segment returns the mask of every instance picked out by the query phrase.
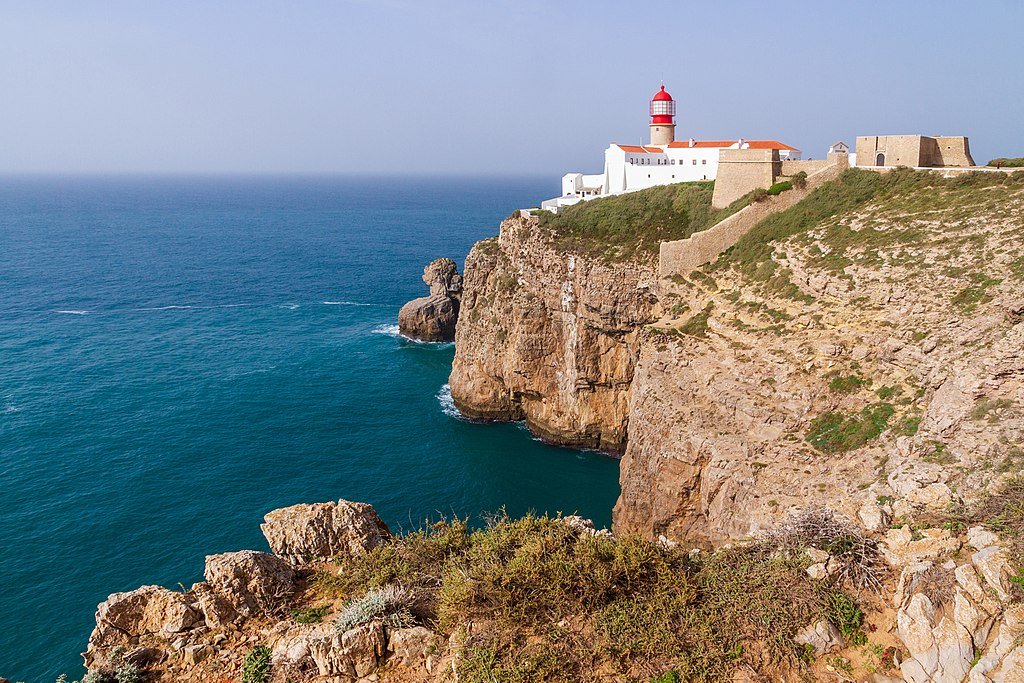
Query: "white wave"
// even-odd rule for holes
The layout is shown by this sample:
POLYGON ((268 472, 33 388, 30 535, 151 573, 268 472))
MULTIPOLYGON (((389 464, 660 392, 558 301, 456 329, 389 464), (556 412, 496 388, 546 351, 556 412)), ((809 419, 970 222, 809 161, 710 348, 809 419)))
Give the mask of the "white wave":
POLYGON ((402 334, 397 324, 383 324, 376 327, 371 331, 375 334, 380 334, 394 337, 413 344, 430 346, 436 348, 448 348, 454 346, 454 342, 439 342, 415 339, 402 334))
POLYGON ((60 314, 82 315, 86 315, 91 311, 85 310, 70 310, 57 310, 53 312, 60 314))
POLYGON ((20 412, 21 409, 10 403, 8 403, 3 406, 2 414, 10 414, 20 412))
POLYGON ((344 306, 376 306, 379 304, 367 303, 363 302, 343 301, 328 301, 326 300, 321 302, 323 305, 344 306))
POLYGON ((142 311, 152 311, 175 310, 181 310, 190 309, 194 307, 190 305, 169 305, 167 306, 155 307, 141 308, 135 310, 142 311))
POLYGON ((450 384, 445 383, 437 393, 436 397, 444 414, 457 419, 464 419, 462 415, 456 407, 451 391, 450 384))
POLYGON ((298 304, 282 304, 278 307, 289 309, 287 310, 295 310, 299 308, 301 306, 298 304))

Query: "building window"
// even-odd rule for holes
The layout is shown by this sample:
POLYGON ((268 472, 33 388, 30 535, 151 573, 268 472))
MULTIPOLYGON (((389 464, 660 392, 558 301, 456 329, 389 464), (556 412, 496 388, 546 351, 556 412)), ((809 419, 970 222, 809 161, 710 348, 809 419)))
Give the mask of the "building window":
POLYGON ((705 159, 703 160, 702 161, 702 165, 706 165, 707 160, 705 159))
POLYGON ((671 159, 673 160, 670 160, 671 165, 675 165, 675 159, 671 159))
POLYGON ((693 165, 696 165, 697 164, 697 160, 695 158, 692 162, 693 165))

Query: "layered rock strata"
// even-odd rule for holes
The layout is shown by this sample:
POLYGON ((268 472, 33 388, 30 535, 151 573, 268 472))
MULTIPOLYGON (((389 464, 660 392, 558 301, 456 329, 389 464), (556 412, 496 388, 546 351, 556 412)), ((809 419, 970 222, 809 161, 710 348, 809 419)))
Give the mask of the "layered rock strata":
POLYGON ((533 433, 553 443, 620 453, 625 449, 629 407, 629 395, 638 348, 636 341, 641 326, 655 319, 655 262, 610 263, 597 256, 563 252, 549 240, 534 218, 516 215, 502 222, 499 237, 478 243, 467 257, 463 299, 450 384, 456 407, 468 418, 484 420, 524 420, 533 433))

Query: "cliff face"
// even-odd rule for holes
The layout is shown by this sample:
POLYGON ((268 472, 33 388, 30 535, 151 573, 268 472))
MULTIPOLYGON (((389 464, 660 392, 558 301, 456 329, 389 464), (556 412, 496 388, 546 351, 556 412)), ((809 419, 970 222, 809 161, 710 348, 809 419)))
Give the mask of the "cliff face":
POLYGON ((908 174, 905 178, 847 177, 847 185, 877 184, 849 210, 831 214, 824 198, 801 207, 799 217, 781 215, 759 227, 716 264, 664 286, 663 305, 679 314, 661 319, 641 336, 629 420, 628 446, 621 468, 622 493, 614 515, 616 529, 687 541, 718 543, 752 535, 793 509, 816 503, 828 505, 874 529, 915 514, 934 514, 990 488, 995 481, 1024 468, 1020 444, 1024 435, 1024 259, 1019 244, 1024 232, 1024 183, 993 180, 975 183, 908 174))
POLYGON ((614 513, 615 529, 681 541, 715 544, 749 536, 810 503, 827 505, 875 530, 909 515, 940 511, 989 487, 1024 464, 1024 351, 1024 268, 1019 243, 1024 234, 1024 177, 979 174, 951 180, 930 173, 851 171, 784 212, 768 217, 717 261, 689 275, 656 281, 651 260, 628 265, 561 245, 531 219, 515 217, 503 223, 499 238, 479 243, 467 259, 466 288, 450 387, 457 405, 467 416, 485 419, 525 419, 535 432, 554 442, 625 452, 621 470, 622 493, 614 513))
POLYGON ((552 244, 534 219, 516 216, 503 221, 499 237, 478 243, 466 259, 462 305, 456 335, 456 353, 449 385, 457 407, 470 418, 492 420, 525 420, 530 429, 541 438, 556 443, 621 453, 625 445, 630 389, 638 347, 636 340, 641 326, 653 320, 657 301, 654 292, 656 263, 651 259, 611 264, 596 256, 563 251, 552 244))

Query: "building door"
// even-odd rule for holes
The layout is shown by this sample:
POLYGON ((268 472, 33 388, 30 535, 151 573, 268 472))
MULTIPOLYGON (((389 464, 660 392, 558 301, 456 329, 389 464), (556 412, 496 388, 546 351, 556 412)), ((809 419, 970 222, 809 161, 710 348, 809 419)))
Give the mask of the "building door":
POLYGON ((885 166, 885 153, 878 153, 876 157, 876 166, 885 166))

